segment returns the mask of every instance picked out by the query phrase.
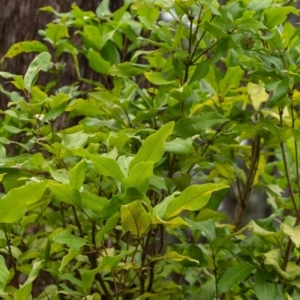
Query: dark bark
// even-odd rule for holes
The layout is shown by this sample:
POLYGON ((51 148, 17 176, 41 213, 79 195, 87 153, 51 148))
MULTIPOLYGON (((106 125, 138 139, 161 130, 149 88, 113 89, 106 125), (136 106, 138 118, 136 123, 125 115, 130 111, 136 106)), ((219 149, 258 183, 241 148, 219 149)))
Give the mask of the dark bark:
MULTIPOLYGON (((55 15, 48 12, 41 12, 38 8, 49 5, 59 12, 65 12, 70 11, 71 6, 74 2, 83 10, 88 10, 95 11, 102 0, 63 0, 65 1, 55 0, 48 1, 40 0, 27 0, 23 1, 15 0, 0 0, 0 6, 2 12, 0 20, 0 59, 4 55, 13 43, 20 42, 26 40, 42 40, 37 31, 45 28, 47 23, 55 19, 55 15)), ((24 75, 35 54, 22 54, 12 59, 5 59, 3 65, 0 66, 0 71, 6 71, 15 74, 24 75)), ((72 67, 72 61, 70 57, 62 57, 66 59, 67 67, 60 79, 60 86, 71 84, 71 83, 77 80, 75 72, 72 67)), ((82 76, 87 78, 91 75, 85 58, 80 58, 80 65, 82 76)), ((123 0, 112 0, 110 3, 110 9, 114 11, 123 5, 123 0)), ((0 94, 0 109, 5 109, 6 105, 9 100, 7 96, 0 94)), ((0 84, 5 84, 4 80, 0 78, 0 84)), ((7 90, 8 85, 4 86, 7 90)))

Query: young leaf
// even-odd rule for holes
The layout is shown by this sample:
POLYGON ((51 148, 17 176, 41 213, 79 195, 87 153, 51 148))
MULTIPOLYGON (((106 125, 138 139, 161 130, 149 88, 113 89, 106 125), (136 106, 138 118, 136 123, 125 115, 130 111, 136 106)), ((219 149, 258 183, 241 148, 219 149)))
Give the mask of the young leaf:
POLYGON ((151 161, 155 163, 159 161, 163 155, 165 150, 165 143, 168 136, 172 133, 174 126, 174 122, 169 122, 163 126, 155 133, 146 138, 146 139, 136 155, 130 164, 129 171, 136 165, 140 162, 147 162, 151 161))
POLYGON ((71 234, 70 231, 66 230, 64 231, 59 233, 53 237, 53 241, 54 241, 60 244, 65 244, 70 248, 78 249, 79 248, 85 245, 87 241, 83 238, 77 237, 71 234))
POLYGON ((151 161, 149 162, 141 162, 135 165, 131 170, 128 177, 127 177, 122 180, 122 183, 125 187, 130 188, 128 187, 133 187, 140 191, 140 192, 145 194, 147 191, 149 184, 149 179, 153 174, 153 162, 151 161))
POLYGON ((84 182, 86 169, 86 161, 84 160, 82 160, 71 170, 69 175, 70 177, 70 185, 75 188, 79 190, 84 182))
POLYGON ((148 214, 140 201, 135 201, 127 205, 122 205, 121 208, 121 224, 124 229, 124 230, 129 231, 134 235, 141 237, 148 229, 151 223, 151 216, 148 214))
POLYGON ((43 52, 36 56, 35 58, 31 63, 24 77, 24 82, 25 88, 29 93, 30 91, 33 83, 35 79, 35 78, 40 71, 47 71, 50 65, 51 61, 51 55, 47 52, 43 52))
POLYGON ((218 184, 208 183, 209 184, 198 185, 194 185, 189 187, 182 192, 178 197, 171 200, 166 210, 165 218, 167 219, 176 216, 182 212, 182 211, 187 210, 194 211, 199 210, 205 206, 208 202, 212 193, 221 189, 228 188, 228 186, 222 184, 218 184))

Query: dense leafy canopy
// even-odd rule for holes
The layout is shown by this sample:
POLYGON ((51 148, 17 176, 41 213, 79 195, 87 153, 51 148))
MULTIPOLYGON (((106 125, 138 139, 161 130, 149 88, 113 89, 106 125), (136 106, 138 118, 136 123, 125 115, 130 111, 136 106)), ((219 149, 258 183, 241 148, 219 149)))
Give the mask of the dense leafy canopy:
POLYGON ((56 19, 39 32, 44 42, 26 41, 13 44, 2 59, 12 59, 17 55, 34 51, 36 55, 25 74, 0 73, 9 83, 0 90, 10 98, 6 109, 1 111, 0 130, 0 181, 2 185, 0 204, 0 297, 13 300, 36 299, 205 299, 294 299, 300 299, 300 270, 299 263, 300 231, 299 120, 299 37, 300 29, 287 21, 290 14, 299 15, 298 9, 280 0, 236 0, 219 2, 215 0, 130 0, 113 14, 108 8, 109 0, 103 0, 95 12, 83 11, 74 4, 69 12, 61 14, 48 5, 40 10, 53 13, 56 19), (59 79, 66 55, 72 57, 74 71, 78 80, 62 87, 59 79), (234 197, 236 203, 234 220, 230 219, 222 210, 226 199, 234 197), (93 72, 93 78, 82 78, 78 57, 84 57, 93 72), (249 217, 247 208, 256 205, 256 212, 268 208, 269 213, 261 220, 255 214, 249 217))

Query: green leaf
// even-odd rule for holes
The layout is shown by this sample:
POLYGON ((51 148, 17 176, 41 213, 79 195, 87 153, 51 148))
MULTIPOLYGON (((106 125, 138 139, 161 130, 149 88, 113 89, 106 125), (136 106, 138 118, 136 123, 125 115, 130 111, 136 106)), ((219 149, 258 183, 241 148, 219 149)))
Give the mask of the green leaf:
POLYGON ((58 201, 63 202, 67 204, 79 207, 81 206, 81 197, 79 191, 75 188, 71 187, 69 184, 65 183, 63 184, 51 183, 49 186, 53 195, 58 201))
POLYGON ((172 133, 174 126, 174 122, 169 122, 163 126, 155 133, 151 135, 146 138, 138 152, 130 164, 129 171, 136 165, 140 162, 148 162, 150 161, 154 163, 158 162, 162 157, 165 151, 165 143, 168 136, 172 133))
POLYGON ((27 278, 23 286, 30 284, 36 279, 39 274, 39 272, 42 268, 44 265, 44 260, 40 260, 33 263, 30 273, 27 278))
POLYGON ((282 223, 281 226, 281 228, 286 235, 290 238, 296 247, 297 248, 299 248, 300 246, 300 227, 298 226, 293 228, 289 226, 286 224, 282 223))
POLYGON ((129 231, 134 235, 140 237, 149 229, 151 222, 151 216, 146 211, 144 207, 141 202, 137 200, 127 205, 122 205, 121 208, 121 224, 124 230, 129 231))
POLYGON ((269 107, 273 107, 276 106, 279 101, 286 96, 287 96, 289 89, 289 78, 285 78, 284 80, 280 81, 273 82, 266 85, 266 89, 270 94, 271 92, 270 100, 268 101, 268 105, 269 107))
POLYGON ((106 233, 110 231, 115 228, 118 222, 120 217, 119 213, 116 213, 116 214, 106 220, 105 225, 97 232, 96 237, 96 243, 99 244, 101 242, 104 235, 106 233))
POLYGON ((84 208, 90 209, 92 211, 97 214, 100 214, 103 210, 103 209, 108 202, 108 199, 104 197, 100 197, 96 195, 89 192, 81 192, 81 206, 84 208))
POLYGON ((3 293, 7 283, 8 283, 10 277, 10 273, 7 267, 3 256, 1 254, 0 256, 0 296, 3 293))
POLYGON ((186 189, 177 197, 171 200, 167 207, 165 217, 167 219, 176 216, 182 212, 182 211, 187 210, 194 211, 199 210, 205 206, 208 202, 212 193, 221 189, 228 188, 228 186, 221 184, 217 184, 210 183, 206 184, 200 185, 195 185, 191 186, 186 189))
POLYGON ((82 286, 85 293, 86 293, 88 289, 92 286, 94 281, 95 275, 99 273, 100 267, 100 266, 96 268, 91 270, 85 271, 82 275, 82 286))
POLYGON ((128 62, 123 62, 125 63, 116 64, 112 66, 109 70, 109 75, 116 76, 116 75, 120 77, 125 78, 129 77, 136 76, 142 73, 144 68, 145 68, 143 65, 139 65, 128 62))
POLYGON ((191 225, 185 221, 180 217, 176 217, 173 219, 166 221, 160 218, 157 214, 158 213, 153 213, 152 215, 152 219, 151 224, 153 225, 155 225, 159 224, 165 226, 163 227, 168 227, 173 229, 182 227, 185 228, 189 228, 191 225))
POLYGON ((25 89, 28 91, 30 91, 34 81, 37 75, 40 71, 48 71, 51 61, 51 55, 47 52, 43 52, 34 58, 34 59, 29 66, 29 67, 24 77, 24 81, 25 89))
POLYGON ((154 258, 150 261, 163 260, 165 260, 170 259, 179 262, 185 260, 186 260, 197 263, 198 265, 199 261, 191 258, 192 257, 181 255, 174 251, 170 251, 170 252, 160 257, 154 258))
POLYGON ((265 12, 265 25, 270 29, 271 29, 276 26, 283 23, 286 19, 288 14, 292 13, 296 15, 300 15, 299 14, 298 10, 294 7, 290 6, 284 7, 276 6, 266 11, 265 12))
POLYGON ((265 1, 257 0, 251 0, 248 5, 247 8, 249 10, 259 11, 264 9, 270 7, 270 6, 272 2, 272 0, 263 0, 265 1))
POLYGON ((75 188, 79 190, 84 182, 85 178, 86 166, 86 161, 84 160, 82 160, 71 170, 69 175, 70 177, 70 185, 75 188))
POLYGON ((118 255, 114 256, 108 256, 108 255, 103 257, 100 264, 99 269, 101 271, 110 271, 115 267, 121 262, 122 258, 131 253, 130 251, 122 251, 122 253, 118 255))
POLYGON ((193 145, 193 141, 191 138, 183 139, 179 138, 175 138, 175 139, 169 142, 166 142, 165 151, 173 154, 180 155, 188 155, 193 153, 194 151, 193 145))
POLYGON ((244 74, 244 72, 239 66, 235 66, 233 67, 229 67, 226 72, 225 76, 220 80, 219 85, 219 92, 224 96, 233 89, 238 87, 240 84, 240 82, 244 74))
POLYGON ((77 237, 71 234, 70 231, 66 230, 57 234, 53 237, 53 241, 54 241, 60 244, 65 244, 70 248, 78 249, 79 248, 85 245, 86 245, 86 239, 79 237, 77 237))
POLYGON ((156 85, 169 85, 175 83, 175 81, 170 80, 172 81, 166 80, 166 79, 161 72, 155 72, 152 71, 148 72, 144 72, 145 77, 149 80, 148 81, 156 85))
POLYGON ((218 283, 218 288, 219 294, 221 294, 229 290, 246 279, 252 272, 255 268, 254 266, 248 263, 242 263, 238 265, 233 267, 228 268, 220 279, 218 283))
POLYGON ((149 162, 141 162, 135 165, 131 170, 128 177, 122 179, 122 183, 125 187, 130 188, 128 187, 133 187, 137 189, 142 193, 146 193, 148 189, 149 185, 149 179, 153 174, 153 162, 151 161, 149 162))
POLYGON ((107 75, 109 72, 110 66, 111 68, 110 62, 107 61, 103 59, 101 55, 97 52, 91 49, 89 49, 87 56, 89 62, 89 66, 95 71, 101 74, 107 75))
POLYGON ((93 164, 96 170, 100 175, 109 176, 110 176, 120 181, 124 178, 124 175, 121 170, 120 167, 117 162, 113 159, 108 157, 92 155, 88 155, 93 164))
POLYGON ((7 196, 0 200, 0 208, 1 206, 0 215, 0 223, 14 223, 19 221, 24 215, 26 211, 28 205, 33 204, 40 200, 43 195, 48 184, 48 180, 36 183, 30 183, 26 185, 19 188, 15 188, 10 191, 7 196))
POLYGON ((48 48, 42 43, 38 41, 34 40, 30 41, 25 41, 13 44, 6 53, 4 57, 11 58, 16 56, 22 53, 35 52, 48 52, 48 48))
POLYGON ((251 232, 253 234, 258 236, 266 242, 269 243, 276 245, 281 245, 283 241, 284 237, 284 233, 280 231, 278 232, 268 231, 264 229, 255 223, 255 221, 251 220, 247 226, 244 228, 248 228, 251 232))
POLYGON ((58 270, 61 273, 65 267, 66 267, 69 262, 79 254, 81 253, 81 251, 80 249, 70 248, 67 255, 65 255, 62 259, 61 264, 58 270))
POLYGON ((265 276, 264 272, 260 271, 258 271, 256 275, 255 286, 254 285, 255 294, 258 299, 259 300, 274 300, 276 292, 276 288, 273 282, 268 281, 266 277, 265 276))
POLYGON ((180 119, 176 124, 174 128, 174 134, 182 138, 186 138, 191 137, 197 134, 200 134, 203 130, 217 126, 229 121, 229 120, 222 115, 219 114, 214 112, 210 112, 210 113, 205 114, 198 117, 185 117, 180 119))
POLYGON ((261 82, 260 84, 248 83, 247 90, 249 96, 252 102, 254 109, 258 111, 260 108, 262 103, 268 100, 269 95, 266 93, 264 85, 261 82))
POLYGON ((215 286, 215 279, 213 278, 211 278, 202 285, 200 291, 199 295, 199 299, 208 300, 214 300, 215 298, 216 287, 215 286))
POLYGON ((13 294, 14 300, 21 300, 28 299, 31 295, 32 287, 32 283, 28 283, 30 284, 25 284, 21 287, 13 294))
POLYGON ((229 37, 225 37, 220 40, 216 46, 215 52, 213 56, 213 57, 210 58, 203 61, 198 64, 197 65, 195 70, 189 82, 191 83, 197 81, 201 80, 203 78, 207 75, 210 66, 218 61, 225 54, 228 49, 228 45, 231 38, 229 37))

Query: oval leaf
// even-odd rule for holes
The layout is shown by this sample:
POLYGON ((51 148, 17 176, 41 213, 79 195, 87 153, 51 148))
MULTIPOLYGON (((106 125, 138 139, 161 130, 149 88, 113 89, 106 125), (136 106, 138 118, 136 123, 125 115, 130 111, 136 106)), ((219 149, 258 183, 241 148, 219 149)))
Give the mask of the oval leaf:
POLYGON ((191 186, 186 189, 176 198, 171 201, 167 207, 166 212, 165 218, 170 218, 176 216, 182 212, 182 211, 187 210, 194 211, 199 210, 205 206, 208 202, 212 193, 221 189, 228 188, 228 186, 221 184, 217 184, 209 183, 207 184, 199 185, 195 185, 191 186))

